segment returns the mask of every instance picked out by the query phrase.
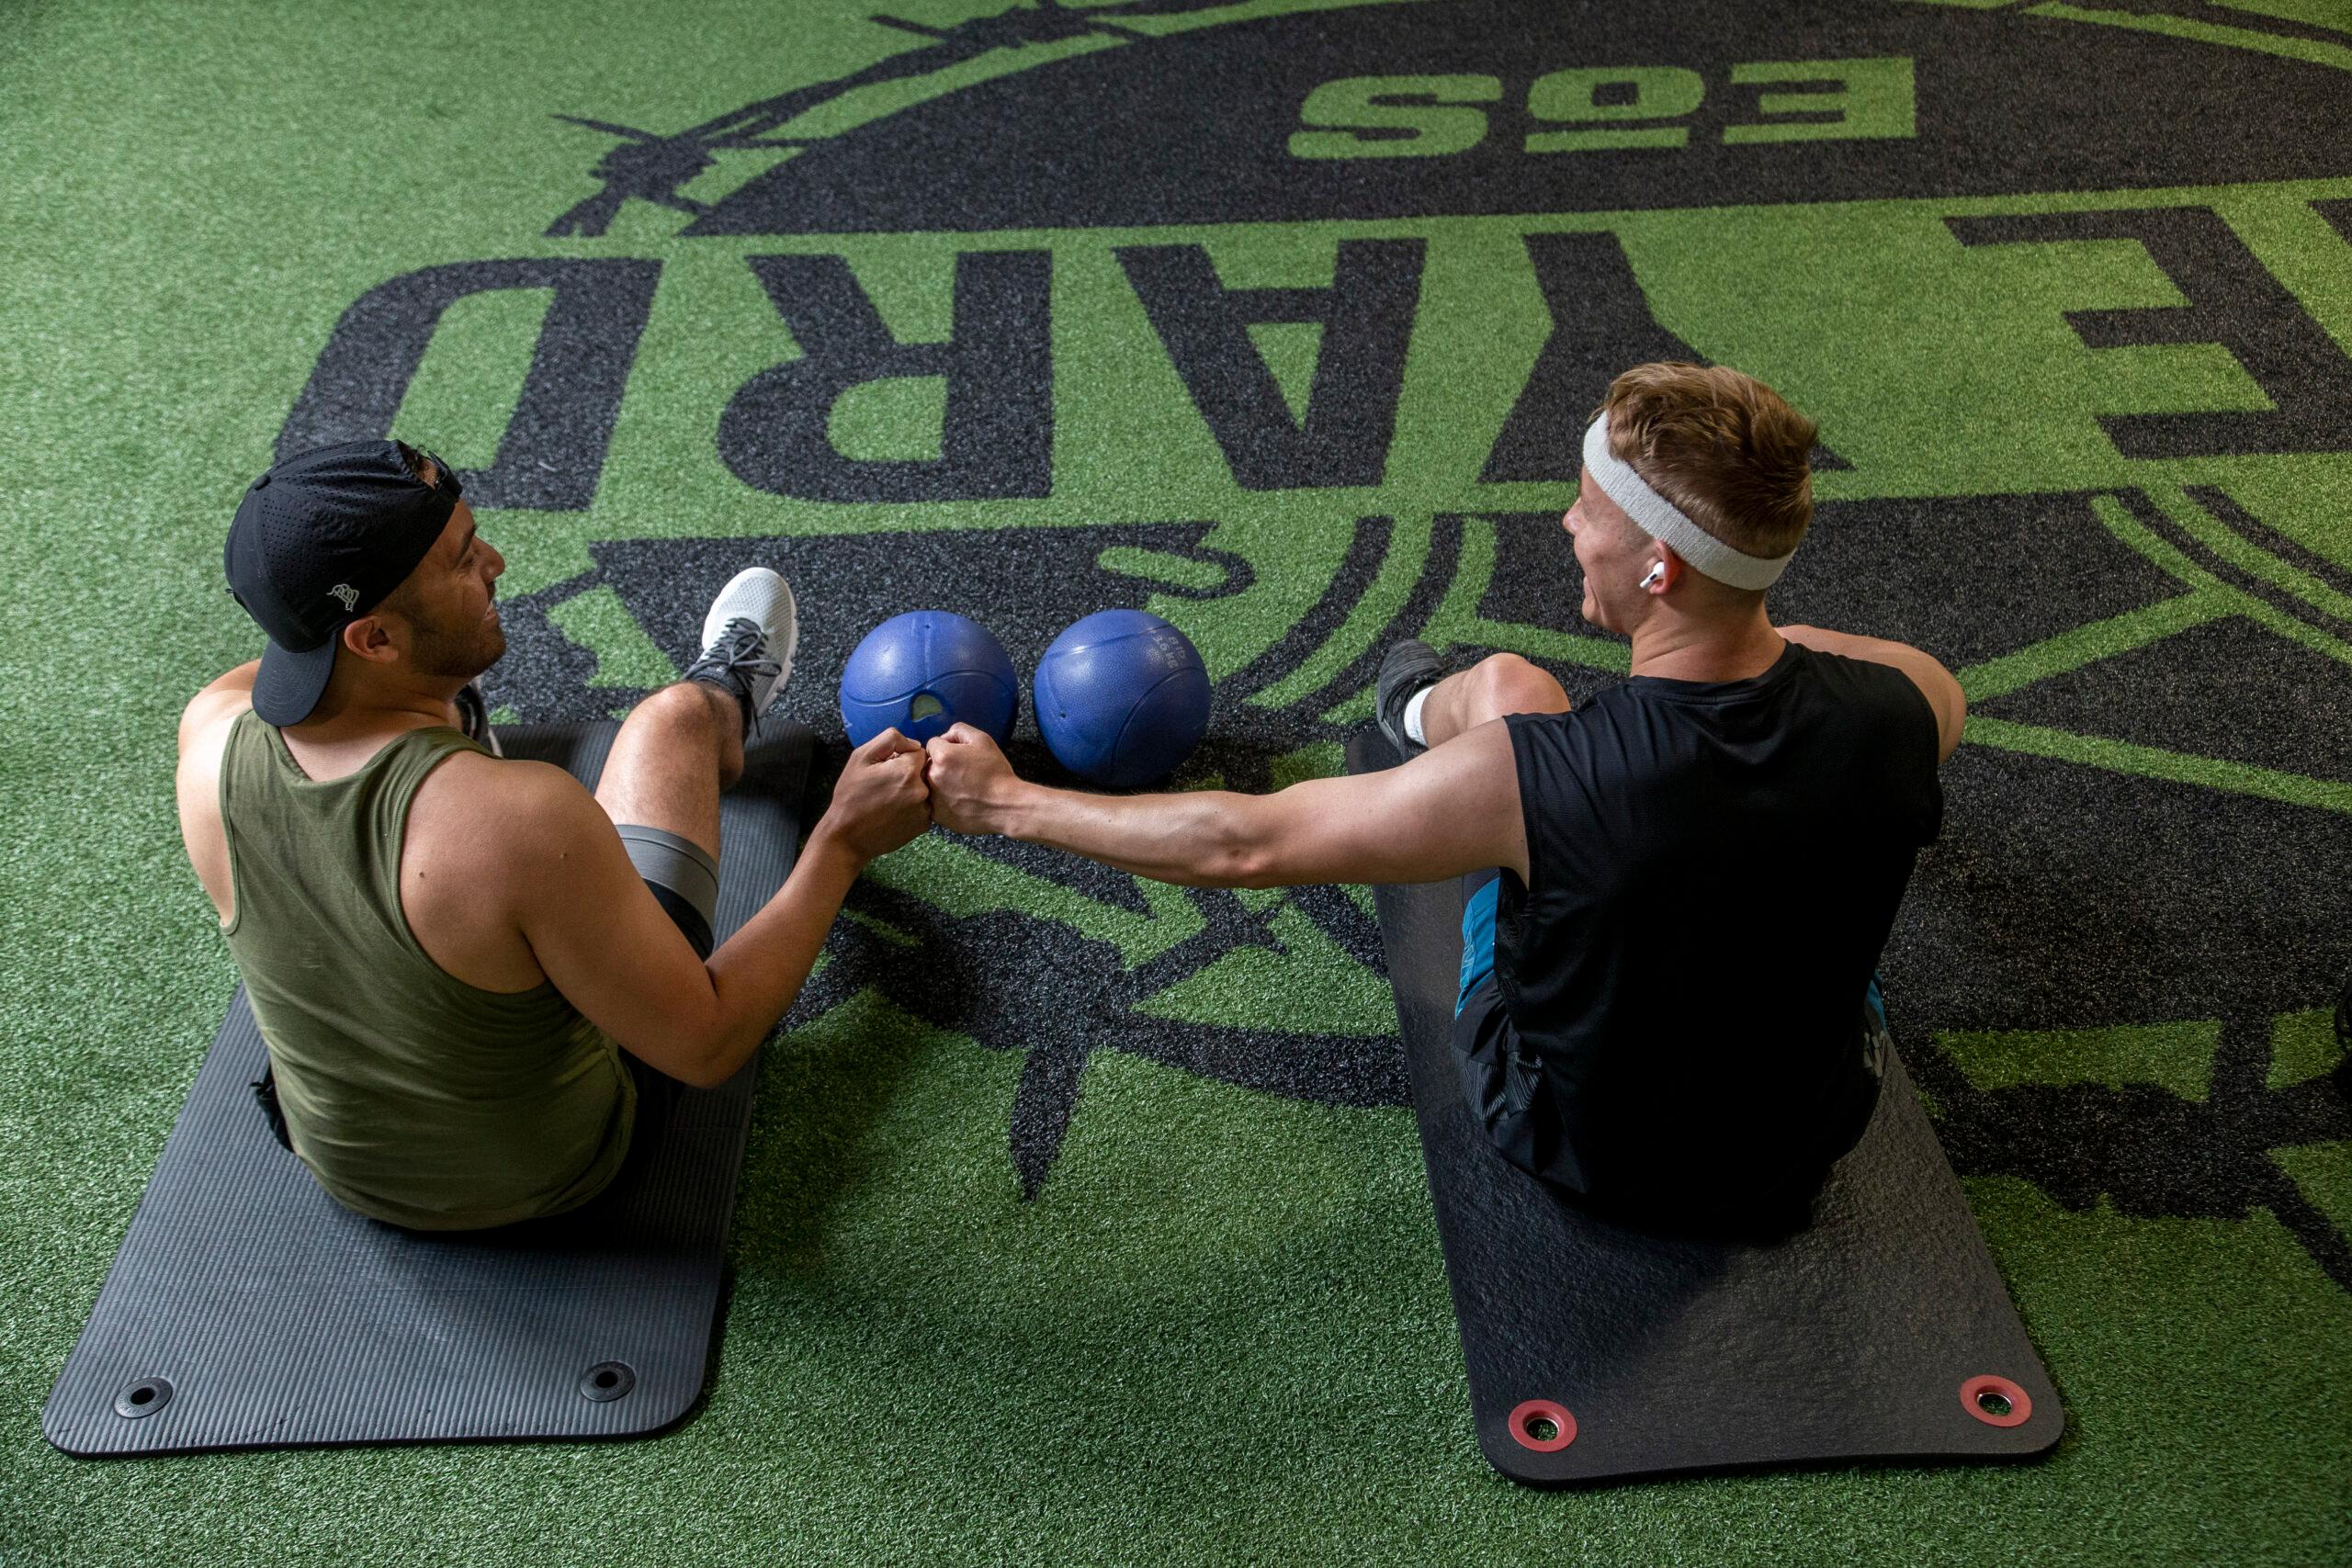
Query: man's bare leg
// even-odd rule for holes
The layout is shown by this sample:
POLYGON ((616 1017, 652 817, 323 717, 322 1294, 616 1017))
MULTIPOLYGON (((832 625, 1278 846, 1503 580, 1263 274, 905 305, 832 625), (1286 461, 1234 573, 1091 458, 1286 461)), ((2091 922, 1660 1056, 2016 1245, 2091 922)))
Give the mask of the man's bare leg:
POLYGON ((1426 743, 1433 748, 1483 723, 1514 713, 1562 713, 1570 710, 1570 701, 1559 682, 1547 671, 1515 653, 1498 653, 1469 669, 1447 677, 1430 688, 1419 717, 1426 743))
POLYGON ((742 705, 732 693, 699 681, 684 681, 651 694, 631 711, 616 738, 596 792, 596 799, 615 824, 656 828, 688 840, 716 860, 719 852, 719 794, 739 780, 744 767, 742 705))

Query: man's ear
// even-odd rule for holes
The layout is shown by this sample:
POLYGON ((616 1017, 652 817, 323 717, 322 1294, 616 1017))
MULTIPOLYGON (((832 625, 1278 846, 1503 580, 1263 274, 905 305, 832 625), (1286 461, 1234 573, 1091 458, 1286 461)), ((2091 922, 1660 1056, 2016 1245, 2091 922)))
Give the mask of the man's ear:
POLYGON ((358 659, 377 662, 388 662, 399 658, 399 649, 390 635, 384 621, 371 615, 359 617, 346 625, 339 636, 344 649, 358 659))

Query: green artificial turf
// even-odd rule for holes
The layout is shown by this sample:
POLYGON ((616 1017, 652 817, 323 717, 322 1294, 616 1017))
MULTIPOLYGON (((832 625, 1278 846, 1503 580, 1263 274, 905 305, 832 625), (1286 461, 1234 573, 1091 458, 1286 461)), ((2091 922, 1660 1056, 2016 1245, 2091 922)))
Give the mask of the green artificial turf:
MULTIPOLYGON (((2113 1182, 2053 1192, 2006 1156, 1979 1111, 2039 1089, 2093 1117, 2124 1089, 2207 1110, 2225 1055, 2270 1095, 2333 1093, 2321 934, 2344 919, 2352 776, 2325 737, 2352 716, 2352 454, 2124 457, 2097 415, 2265 410, 2274 399, 2219 343, 2092 347, 2066 313, 2178 305, 2176 283, 2130 240, 1964 246, 1951 218, 2211 209, 2324 335, 2352 350, 2352 241, 2324 214, 2352 198, 2352 165, 2321 177, 2064 193, 2021 171, 2010 194, 1471 215, 680 238, 683 213, 633 201, 601 236, 546 236, 614 138, 550 115, 674 130, 919 44, 854 6, 701 0, 682 6, 18 3, 0 29, 0 1562, 2284 1562, 2352 1558, 2352 1288, 2328 1272, 2352 1221, 2352 1137, 2239 1148, 2280 1181, 2267 1199, 2155 1211, 2113 1182), (2034 985, 2021 1000, 1914 982, 1921 1010, 1894 1021, 1948 1132, 1986 1239, 2068 1407, 2060 1450, 2030 1467, 1829 1469, 1539 1495, 1488 1472, 1474 1443, 1462 1359, 1409 1108, 1244 1089, 1104 1041, 1033 1194, 1015 1168, 1023 1063, 993 1013, 960 1031, 889 985, 852 987, 769 1045, 736 1216, 724 1335, 703 1407, 672 1435, 627 1444, 423 1447, 81 1463, 51 1450, 37 1424, 236 981, 175 828, 173 727, 189 693, 258 648, 220 583, 220 539, 346 308, 393 276, 484 258, 658 257, 662 274, 591 508, 481 512, 549 655, 492 694, 510 718, 605 714, 678 668, 677 627, 645 610, 657 571, 607 547, 774 550, 841 536, 1204 523, 1228 564, 1125 534, 1087 559, 1185 629, 1220 681, 1267 669, 1218 710, 1238 740, 1182 780, 1247 766, 1264 785, 1337 771, 1339 725, 1364 718, 1363 657, 1407 613, 1442 646, 1516 649, 1591 685, 1624 672, 1624 647, 1511 599, 1526 515, 1558 512, 1573 484, 1480 477, 1552 324, 1527 236, 1614 233, 1659 331, 1764 377, 1818 418, 1839 459, 1818 494, 1856 507, 2075 496, 2098 570, 2154 583, 2102 609, 2062 570, 2018 592, 2045 620, 1951 658, 1982 711, 1955 768, 1935 917, 2034 985), (797 350, 746 260, 840 254, 902 340, 948 333, 954 256, 971 248, 1051 253, 1055 429, 1049 495, 866 505, 765 493, 729 471, 712 434, 736 389, 797 350), (1227 288, 1329 286, 1338 241, 1416 241, 1426 254, 1394 435, 1375 483, 1265 491, 1238 481, 1121 267, 1124 247, 1202 243, 1227 288), (2101 879, 2191 893, 2270 855, 2281 887, 2192 932, 2101 879), (2269 639, 2219 707, 2164 660, 2212 626, 2269 639), (2018 958, 2017 931, 2078 930, 2142 956, 2134 982, 2075 972, 2064 948, 2018 958), (2260 712, 2272 661, 2307 660, 2324 700, 2260 712), (1389 530, 1347 602, 1327 601, 1367 516, 1389 530), (2126 672, 2129 700, 2044 711, 2098 670, 2126 672), (2144 814, 2147 826, 2080 852, 2064 824, 2144 814), (2258 1005, 2231 987, 2266 965, 2295 976, 2258 1005), (2182 997, 2147 977, 2194 969, 2182 997)), ((1394 1028, 1385 983, 1343 932, 1363 898, 1204 900, 991 857, 934 833, 876 866, 848 931, 910 953, 1003 915, 1026 922, 1008 953, 1140 1029, 1265 1031, 1284 1052, 1350 1051, 1394 1028), (1172 975, 1169 956, 1237 908, 1271 935, 1172 975)), ((474 297, 447 314, 392 427, 469 468, 493 463, 548 306, 531 293, 474 297)), ((2037 6, 2039 39, 2256 54, 2340 96, 2352 17, 2323 0, 2202 8, 2206 32, 2278 23, 2260 48, 2093 6, 2037 6)), ((843 455, 891 459, 937 452, 945 409, 937 383, 906 380, 842 400, 828 430, 843 455)), ((844 136, 953 85, 1078 57, 1101 40, 1002 51, 812 116, 803 133, 844 136)), ((1293 417, 1309 408, 1323 337, 1295 322, 1249 333, 1293 417)), ((731 149, 687 192, 715 202, 769 167, 775 152, 731 149)), ((895 0, 895 15, 941 27, 1002 10, 995 0, 895 0)), ((1951 539, 1955 581, 2014 578, 1951 539)), ((1955 3, 1950 27, 2029 22, 1955 3)))

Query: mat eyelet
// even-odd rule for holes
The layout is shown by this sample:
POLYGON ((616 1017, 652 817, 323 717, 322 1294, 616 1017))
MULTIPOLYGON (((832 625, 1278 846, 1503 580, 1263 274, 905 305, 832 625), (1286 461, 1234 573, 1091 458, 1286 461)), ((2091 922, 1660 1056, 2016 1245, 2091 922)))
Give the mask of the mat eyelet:
POLYGON ((130 1419, 143 1418, 162 1410, 172 1401, 175 1391, 174 1385, 166 1379, 159 1377, 143 1377, 126 1384, 116 1396, 113 1407, 118 1416, 130 1419))
POLYGON ((1982 1375, 1966 1380, 1960 1387, 1960 1399, 1963 1409, 1974 1419, 1997 1427, 2013 1427, 2024 1424, 2032 1415, 2031 1398, 2022 1387, 2008 1379, 1992 1375, 1982 1375))
POLYGON ((583 1398, 595 1403, 610 1403, 623 1398, 633 1390, 637 1379, 633 1369, 623 1361, 608 1360, 593 1365, 582 1375, 578 1390, 583 1398))
POLYGON ((1511 1411, 1508 1425, 1511 1437, 1520 1446, 1537 1452, 1555 1452, 1568 1447, 1577 1437, 1577 1425, 1573 1414, 1554 1401, 1532 1399, 1521 1403, 1511 1411))

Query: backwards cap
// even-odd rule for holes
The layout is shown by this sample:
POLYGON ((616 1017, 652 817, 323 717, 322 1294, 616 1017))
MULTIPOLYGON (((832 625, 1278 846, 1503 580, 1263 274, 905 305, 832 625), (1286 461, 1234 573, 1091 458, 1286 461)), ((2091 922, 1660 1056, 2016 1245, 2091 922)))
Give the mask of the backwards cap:
POLYGON ((429 485, 411 471, 398 442, 379 438, 323 446, 287 458, 254 480, 240 502, 223 551, 229 591, 269 637, 254 690, 254 708, 265 721, 279 727, 298 723, 312 711, 330 679, 341 629, 378 606, 423 560, 447 523, 462 491, 453 470, 435 457, 435 482, 429 485))

